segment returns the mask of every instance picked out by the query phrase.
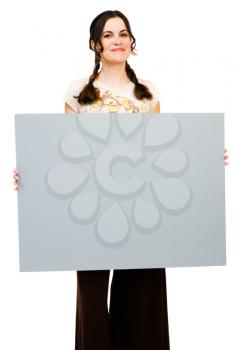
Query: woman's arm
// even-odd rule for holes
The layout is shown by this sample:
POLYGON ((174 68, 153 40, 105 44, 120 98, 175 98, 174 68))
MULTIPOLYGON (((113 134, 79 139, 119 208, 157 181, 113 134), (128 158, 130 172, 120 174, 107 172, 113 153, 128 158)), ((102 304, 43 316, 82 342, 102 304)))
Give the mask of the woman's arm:
MULTIPOLYGON (((18 170, 16 167, 13 171, 13 180, 14 190, 17 190, 18 189, 19 181, 19 176, 20 178, 18 171, 18 170)), ((65 113, 76 113, 66 102, 65 104, 65 113)))
POLYGON ((160 103, 158 100, 158 102, 152 110, 152 113, 160 112, 160 103))
POLYGON ((66 102, 65 104, 65 113, 76 113, 66 102))

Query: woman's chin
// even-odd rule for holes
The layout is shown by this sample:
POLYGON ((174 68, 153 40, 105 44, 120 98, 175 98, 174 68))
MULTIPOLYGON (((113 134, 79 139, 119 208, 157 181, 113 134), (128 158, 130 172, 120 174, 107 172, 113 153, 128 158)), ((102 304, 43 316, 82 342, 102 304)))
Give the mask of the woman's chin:
POLYGON ((125 58, 118 58, 106 60, 106 63, 111 64, 124 64, 126 62, 127 58, 128 57, 123 57, 125 58))

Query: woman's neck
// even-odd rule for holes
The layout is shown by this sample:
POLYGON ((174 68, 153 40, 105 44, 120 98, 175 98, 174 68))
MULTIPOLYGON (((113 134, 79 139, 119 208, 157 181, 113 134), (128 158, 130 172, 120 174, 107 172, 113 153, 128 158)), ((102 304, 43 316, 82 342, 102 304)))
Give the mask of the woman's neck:
POLYGON ((102 63, 102 68, 96 80, 102 83, 103 84, 117 87, 122 86, 124 86, 130 82, 130 80, 127 75, 125 68, 125 63, 117 64, 110 64, 104 63, 103 65, 102 63))

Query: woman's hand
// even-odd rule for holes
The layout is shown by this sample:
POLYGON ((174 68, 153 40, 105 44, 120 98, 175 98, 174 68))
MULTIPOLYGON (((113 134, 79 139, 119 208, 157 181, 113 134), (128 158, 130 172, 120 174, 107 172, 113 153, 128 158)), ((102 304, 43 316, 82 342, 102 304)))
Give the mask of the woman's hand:
POLYGON ((229 165, 229 161, 228 158, 229 160, 229 155, 227 154, 228 150, 226 149, 224 149, 224 162, 225 166, 228 165, 229 165))
MULTIPOLYGON (((16 168, 14 169, 13 170, 13 185, 15 186, 14 188, 15 192, 18 188, 20 175, 19 177, 19 174, 17 168, 16 168)), ((76 113, 66 102, 65 104, 65 113, 76 113)))
MULTIPOLYGON (((18 189, 19 179, 19 174, 17 169, 16 167, 13 171, 13 179, 14 190, 17 190, 18 189)), ((224 149, 224 162, 225 166, 228 165, 229 165, 229 156, 227 152, 229 151, 226 149, 224 149)))
POLYGON ((19 179, 19 174, 17 169, 16 167, 13 171, 13 178, 14 182, 13 180, 13 185, 15 185, 14 190, 17 190, 18 189, 19 179))

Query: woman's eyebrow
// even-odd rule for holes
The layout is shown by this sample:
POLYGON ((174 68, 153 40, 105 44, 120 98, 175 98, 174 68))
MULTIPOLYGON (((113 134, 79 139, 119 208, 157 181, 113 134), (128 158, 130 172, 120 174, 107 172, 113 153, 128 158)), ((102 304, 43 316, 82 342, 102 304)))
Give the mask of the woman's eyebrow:
MULTIPOLYGON (((105 31, 101 34, 110 33, 114 33, 111 31, 105 31)), ((120 33, 128 30, 126 29, 122 29, 124 30, 120 30, 120 33)))

